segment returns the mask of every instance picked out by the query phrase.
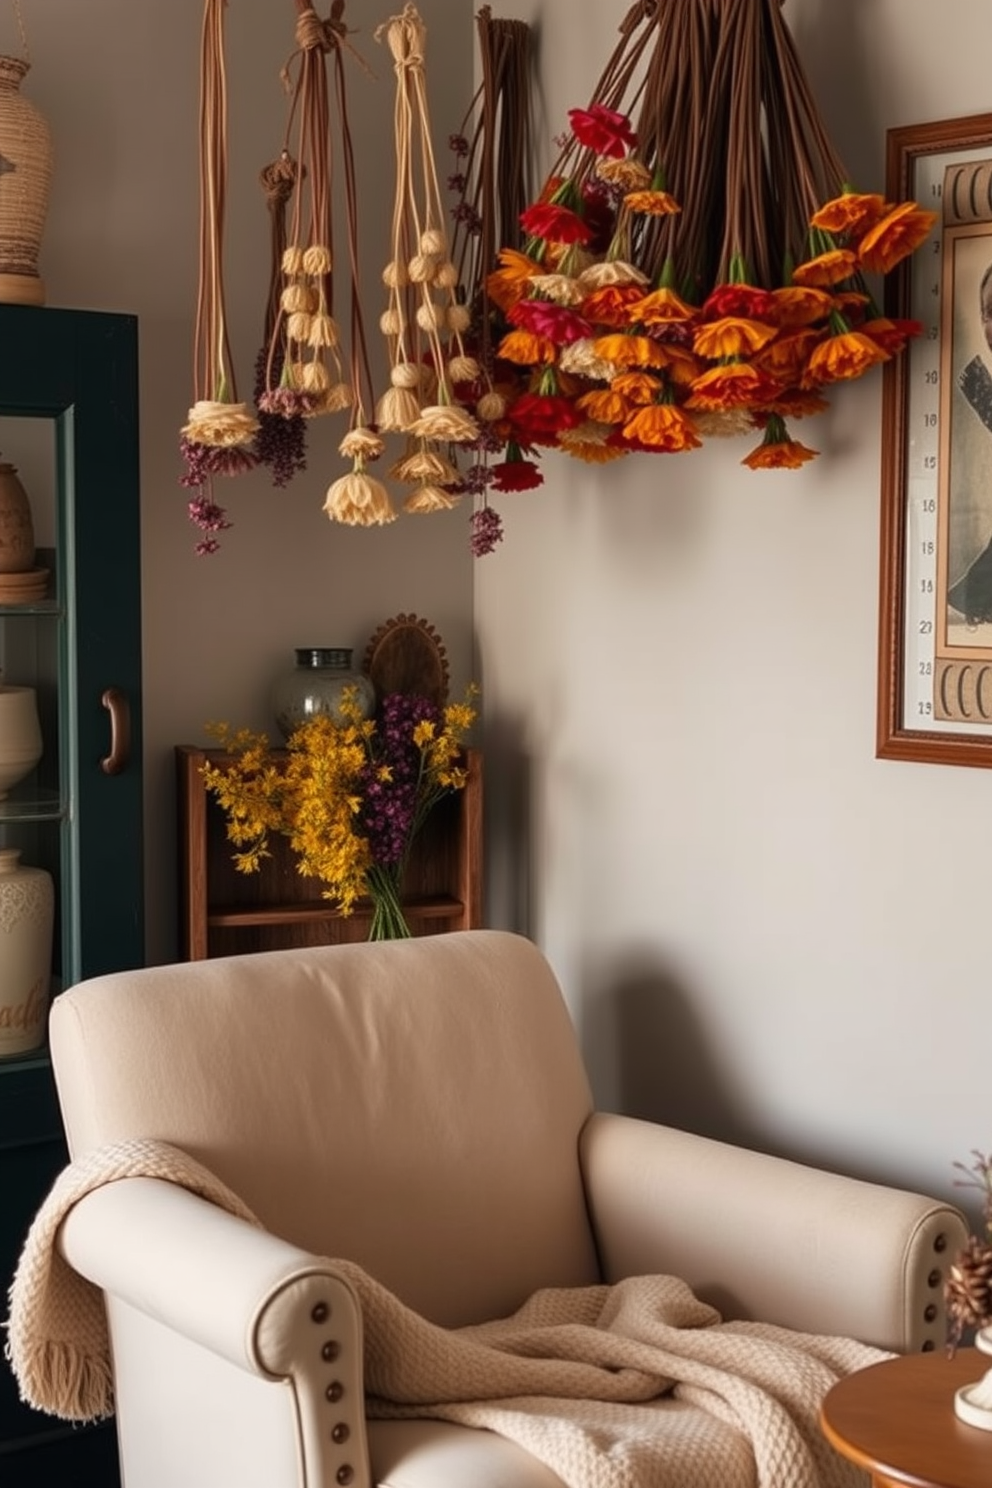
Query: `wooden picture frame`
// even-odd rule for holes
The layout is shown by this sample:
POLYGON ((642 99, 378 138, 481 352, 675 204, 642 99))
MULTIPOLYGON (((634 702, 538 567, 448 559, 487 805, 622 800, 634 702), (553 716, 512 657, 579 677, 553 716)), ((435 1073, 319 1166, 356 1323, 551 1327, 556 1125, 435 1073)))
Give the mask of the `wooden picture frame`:
POLYGON ((886 282, 886 314, 919 321, 923 328, 900 356, 885 364, 883 378, 877 758, 992 768, 992 313, 983 319, 984 274, 992 262, 992 113, 890 129, 887 134, 886 196, 889 201, 912 201, 939 214, 927 243, 899 265, 886 282))

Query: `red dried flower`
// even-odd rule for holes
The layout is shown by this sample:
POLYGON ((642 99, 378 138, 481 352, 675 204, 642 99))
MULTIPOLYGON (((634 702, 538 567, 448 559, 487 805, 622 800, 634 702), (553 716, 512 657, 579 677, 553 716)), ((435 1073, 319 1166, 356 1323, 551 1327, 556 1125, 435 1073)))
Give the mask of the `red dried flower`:
POLYGON ((700 315, 707 320, 737 318, 773 322, 777 321, 775 296, 770 291, 742 283, 725 283, 716 286, 703 303, 700 315))
POLYGON ((637 149, 637 137, 627 116, 593 102, 587 109, 570 109, 568 115, 573 134, 580 144, 600 155, 618 159, 623 158, 627 151, 637 149))
POLYGON ((565 206, 551 202, 536 202, 527 207, 520 215, 520 222, 528 236, 553 242, 569 244, 587 244, 593 235, 591 229, 575 211, 565 206))
POLYGON ((530 461, 518 458, 506 460, 491 467, 493 474, 492 488, 498 492, 515 492, 534 489, 543 484, 544 477, 538 466, 530 461))
POLYGON ((564 306, 540 299, 522 298, 507 312, 507 319, 511 324, 536 336, 543 337, 560 346, 590 337, 593 330, 589 322, 573 311, 564 306))
POLYGON ((515 400, 508 411, 508 417, 520 444, 542 444, 553 443, 561 430, 579 426, 585 419, 569 398, 556 394, 525 393, 515 400))

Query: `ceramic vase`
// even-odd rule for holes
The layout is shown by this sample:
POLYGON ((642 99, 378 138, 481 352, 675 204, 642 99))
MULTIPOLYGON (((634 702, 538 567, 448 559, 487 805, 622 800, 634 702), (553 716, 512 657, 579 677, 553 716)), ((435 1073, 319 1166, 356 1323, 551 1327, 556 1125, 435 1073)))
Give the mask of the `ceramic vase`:
POLYGON ((38 714, 35 690, 31 687, 0 685, 0 800, 5 799, 11 788, 27 776, 42 757, 43 743, 38 714))
POLYGON ((18 476, 16 467, 0 460, 0 574, 25 573, 33 567, 36 551, 32 511, 27 493, 18 476))
POLYGON ((296 664, 292 670, 278 679, 272 691, 271 702, 274 715, 283 737, 287 740, 297 726, 323 713, 341 718, 339 710, 345 688, 353 686, 356 703, 363 718, 371 716, 375 706, 375 690, 368 677, 352 667, 352 649, 310 647, 295 649, 296 664))
POLYGON ((51 966, 54 920, 54 887, 51 875, 41 868, 22 865, 20 848, 0 848, 0 1057, 22 1054, 37 1048, 45 1042, 51 977, 51 966))
POLYGON ((38 269, 38 258, 48 206, 53 156, 50 131, 44 116, 21 91, 21 84, 31 65, 25 59, 0 54, 0 302, 43 305, 46 293, 38 269))
MULTIPOLYGON (((992 1357, 989 1357, 987 1372, 972 1384, 960 1388, 955 1392, 954 1406, 956 1416, 967 1424, 992 1433, 992 1357)), ((975 1345, 979 1352, 987 1356, 992 1356, 992 1326, 988 1326, 976 1332, 975 1345)))

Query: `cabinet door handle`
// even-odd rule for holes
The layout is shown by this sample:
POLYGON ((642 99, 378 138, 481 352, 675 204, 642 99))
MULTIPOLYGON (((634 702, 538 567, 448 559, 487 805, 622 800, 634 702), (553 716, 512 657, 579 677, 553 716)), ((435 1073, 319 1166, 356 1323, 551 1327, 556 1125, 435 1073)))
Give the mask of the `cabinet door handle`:
POLYGON ((108 775, 115 775, 123 772, 129 762, 131 745, 130 708, 125 694, 119 688, 109 687, 102 693, 101 703, 109 711, 111 728, 110 753, 100 760, 101 770, 108 775))

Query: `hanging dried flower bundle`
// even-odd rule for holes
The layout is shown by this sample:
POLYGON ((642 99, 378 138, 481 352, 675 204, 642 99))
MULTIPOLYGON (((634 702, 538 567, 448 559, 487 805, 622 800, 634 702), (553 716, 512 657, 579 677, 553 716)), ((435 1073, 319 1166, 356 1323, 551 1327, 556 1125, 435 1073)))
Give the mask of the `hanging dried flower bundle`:
POLYGON ((372 389, 360 296, 356 180, 348 113, 344 51, 351 50, 344 18, 344 0, 335 0, 325 21, 305 0, 297 0, 296 51, 283 72, 292 94, 285 141, 275 174, 292 178, 280 232, 273 231, 273 251, 279 253, 279 275, 270 295, 265 364, 258 401, 261 419, 284 422, 285 440, 300 439, 303 419, 350 410, 350 426, 340 448, 351 458, 360 444, 363 458, 375 458, 381 445, 367 425, 372 389), (345 234, 350 274, 349 323, 345 331, 335 316, 335 238, 332 208, 331 112, 341 155, 346 217, 345 234))
POLYGON ((529 200, 532 156, 530 93, 531 31, 521 20, 494 19, 487 4, 476 15, 481 81, 459 130, 448 140, 456 162, 447 186, 456 196, 452 252, 470 319, 465 339, 480 368, 477 380, 456 387, 457 398, 474 414, 480 429, 475 462, 464 472, 464 485, 478 500, 472 519, 471 546, 477 557, 490 552, 503 535, 501 518, 490 504, 490 493, 533 488, 544 480, 529 451, 512 444, 504 449, 501 427, 513 387, 501 374, 493 350, 500 333, 488 287, 499 245, 518 247, 524 234, 519 219, 529 200), (495 464, 490 457, 497 454, 504 456, 495 464))
POLYGON ((374 33, 392 54, 396 84, 394 115, 396 169, 389 260, 382 274, 389 298, 379 325, 386 339, 390 386, 378 400, 375 416, 378 435, 366 429, 347 445, 355 460, 355 471, 332 485, 324 508, 333 519, 356 525, 390 522, 397 516, 385 484, 370 477, 365 468, 373 439, 381 450, 381 434, 396 433, 404 437, 404 451, 388 473, 411 488, 403 509, 415 513, 449 509, 460 500, 460 477, 446 447, 472 444, 479 436, 473 415, 455 399, 455 385, 474 382, 480 369, 468 354, 463 340, 470 314, 459 298, 457 269, 452 261, 432 144, 425 64, 426 26, 411 3, 374 33))
POLYGON ((181 433, 181 451, 187 467, 181 482, 198 493, 189 502, 189 515, 203 534, 196 551, 209 554, 218 548, 216 533, 230 526, 223 509, 213 500, 212 477, 240 473, 256 464, 253 442, 258 423, 246 404, 239 402, 226 325, 223 270, 225 205, 227 178, 227 102, 224 48, 224 14, 226 0, 206 0, 201 35, 200 74, 199 254, 198 289, 194 336, 193 403, 181 433))
POLYGON ((636 452, 681 452, 698 448, 707 436, 758 431, 762 441, 742 462, 753 468, 795 468, 817 453, 790 437, 785 420, 823 411, 830 384, 855 378, 898 353, 919 326, 885 319, 878 310, 865 276, 885 273, 923 243, 936 219, 913 203, 888 203, 881 195, 854 192, 826 134, 777 0, 671 0, 660 6, 640 2, 627 13, 617 45, 586 108, 570 110, 570 132, 538 198, 521 213, 525 243, 504 245, 488 288, 505 321, 496 358, 512 370, 513 391, 506 414, 506 446, 548 446, 596 463, 636 452))

